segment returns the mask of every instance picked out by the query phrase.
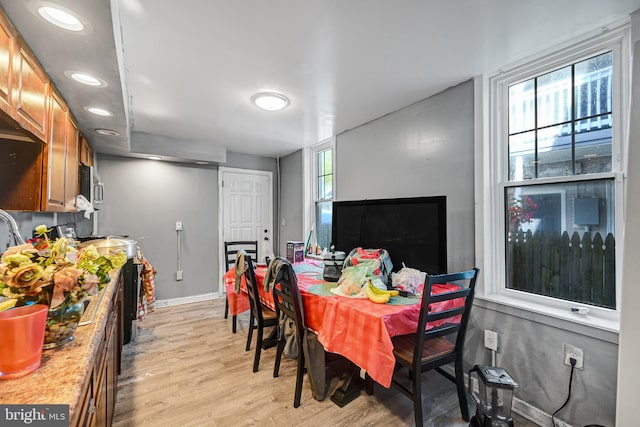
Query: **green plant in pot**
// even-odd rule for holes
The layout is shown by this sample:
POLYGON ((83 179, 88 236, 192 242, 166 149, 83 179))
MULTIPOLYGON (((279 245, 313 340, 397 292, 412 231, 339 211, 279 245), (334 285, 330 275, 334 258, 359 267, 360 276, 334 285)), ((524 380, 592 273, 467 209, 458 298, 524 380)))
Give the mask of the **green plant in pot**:
POLYGON ((126 263, 127 259, 124 252, 106 255, 100 255, 94 246, 89 246, 78 252, 65 237, 61 237, 52 242, 48 237, 49 229, 43 225, 36 227, 37 238, 24 244, 8 248, 0 259, 0 299, 5 300, 15 299, 15 307, 37 303, 47 305, 49 309, 46 326, 45 339, 45 348, 50 348, 71 340, 84 310, 84 301, 88 296, 97 294, 109 281, 109 273, 113 270, 120 268, 126 263))

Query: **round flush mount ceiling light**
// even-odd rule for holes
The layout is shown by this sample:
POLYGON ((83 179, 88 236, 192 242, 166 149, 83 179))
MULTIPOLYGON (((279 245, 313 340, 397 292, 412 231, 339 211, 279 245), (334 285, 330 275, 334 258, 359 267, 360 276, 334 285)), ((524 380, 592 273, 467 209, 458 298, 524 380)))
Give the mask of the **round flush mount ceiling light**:
POLYGON ((257 106, 262 109, 269 111, 278 111, 283 109, 289 105, 289 99, 285 96, 281 94, 273 92, 262 92, 256 94, 251 97, 252 102, 257 106))
POLYGON ((50 23, 66 30, 77 32, 84 30, 84 25, 80 19, 70 12, 57 7, 55 7, 48 5, 43 5, 38 8, 38 12, 40 16, 50 23))
POLYGON ((101 116, 113 116, 113 112, 110 111, 102 108, 96 107, 89 107, 87 106, 82 108, 91 113, 101 116))
POLYGON ((74 71, 66 71, 65 74, 67 77, 77 82, 88 86, 97 87, 106 87, 107 83, 103 80, 90 74, 82 72, 74 71))
POLYGON ((120 134, 120 133, 114 130, 108 129, 95 129, 95 132, 102 135, 109 136, 119 136, 120 134))

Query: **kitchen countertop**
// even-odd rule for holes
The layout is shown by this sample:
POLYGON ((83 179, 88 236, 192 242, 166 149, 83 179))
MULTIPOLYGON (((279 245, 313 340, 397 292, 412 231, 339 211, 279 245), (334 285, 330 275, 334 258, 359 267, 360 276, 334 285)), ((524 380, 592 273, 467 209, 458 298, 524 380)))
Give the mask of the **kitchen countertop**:
POLYGON ((93 323, 78 327, 74 334, 74 340, 64 344, 59 347, 43 351, 41 365, 37 370, 21 378, 6 380, 0 380, 0 404, 68 404, 70 410, 69 417, 73 420, 81 397, 91 376, 97 349, 103 337, 103 333, 108 317, 111 298, 115 290, 120 270, 111 273, 111 282, 102 290, 105 294, 101 306, 97 308, 93 323))

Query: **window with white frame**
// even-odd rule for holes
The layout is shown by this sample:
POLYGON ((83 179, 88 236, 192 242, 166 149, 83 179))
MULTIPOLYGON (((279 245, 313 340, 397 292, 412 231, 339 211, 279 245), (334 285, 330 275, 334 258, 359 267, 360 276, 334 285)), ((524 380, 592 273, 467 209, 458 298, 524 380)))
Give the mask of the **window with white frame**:
POLYGON ((626 146, 623 142, 626 98, 625 66, 628 62, 628 29, 624 26, 604 35, 585 39, 579 43, 503 72, 489 79, 490 115, 491 174, 496 184, 485 188, 493 207, 493 234, 488 240, 495 266, 489 291, 506 297, 558 308, 587 305, 594 311, 615 313, 618 308, 620 279, 618 261, 620 252, 623 160, 626 146))
POLYGON ((313 163, 313 175, 314 179, 313 188, 314 214, 314 224, 316 240, 317 244, 322 248, 329 248, 331 242, 332 220, 332 203, 334 195, 334 154, 333 141, 315 147, 312 151, 313 163))

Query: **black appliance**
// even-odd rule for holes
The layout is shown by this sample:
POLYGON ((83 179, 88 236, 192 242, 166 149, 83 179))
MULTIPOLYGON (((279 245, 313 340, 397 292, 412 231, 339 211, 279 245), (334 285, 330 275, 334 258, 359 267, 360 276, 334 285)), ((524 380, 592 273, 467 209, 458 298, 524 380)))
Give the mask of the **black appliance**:
POLYGON ((483 366, 475 365, 469 372, 469 390, 477 408, 475 416, 471 419, 469 427, 514 427, 511 411, 514 389, 519 386, 509 375, 505 369, 491 366, 483 366))
POLYGON ((123 281, 123 334, 123 344, 127 344, 136 338, 137 334, 137 326, 138 300, 140 292, 140 283, 139 279, 141 266, 134 257, 128 259, 126 264, 122 267, 123 281))

